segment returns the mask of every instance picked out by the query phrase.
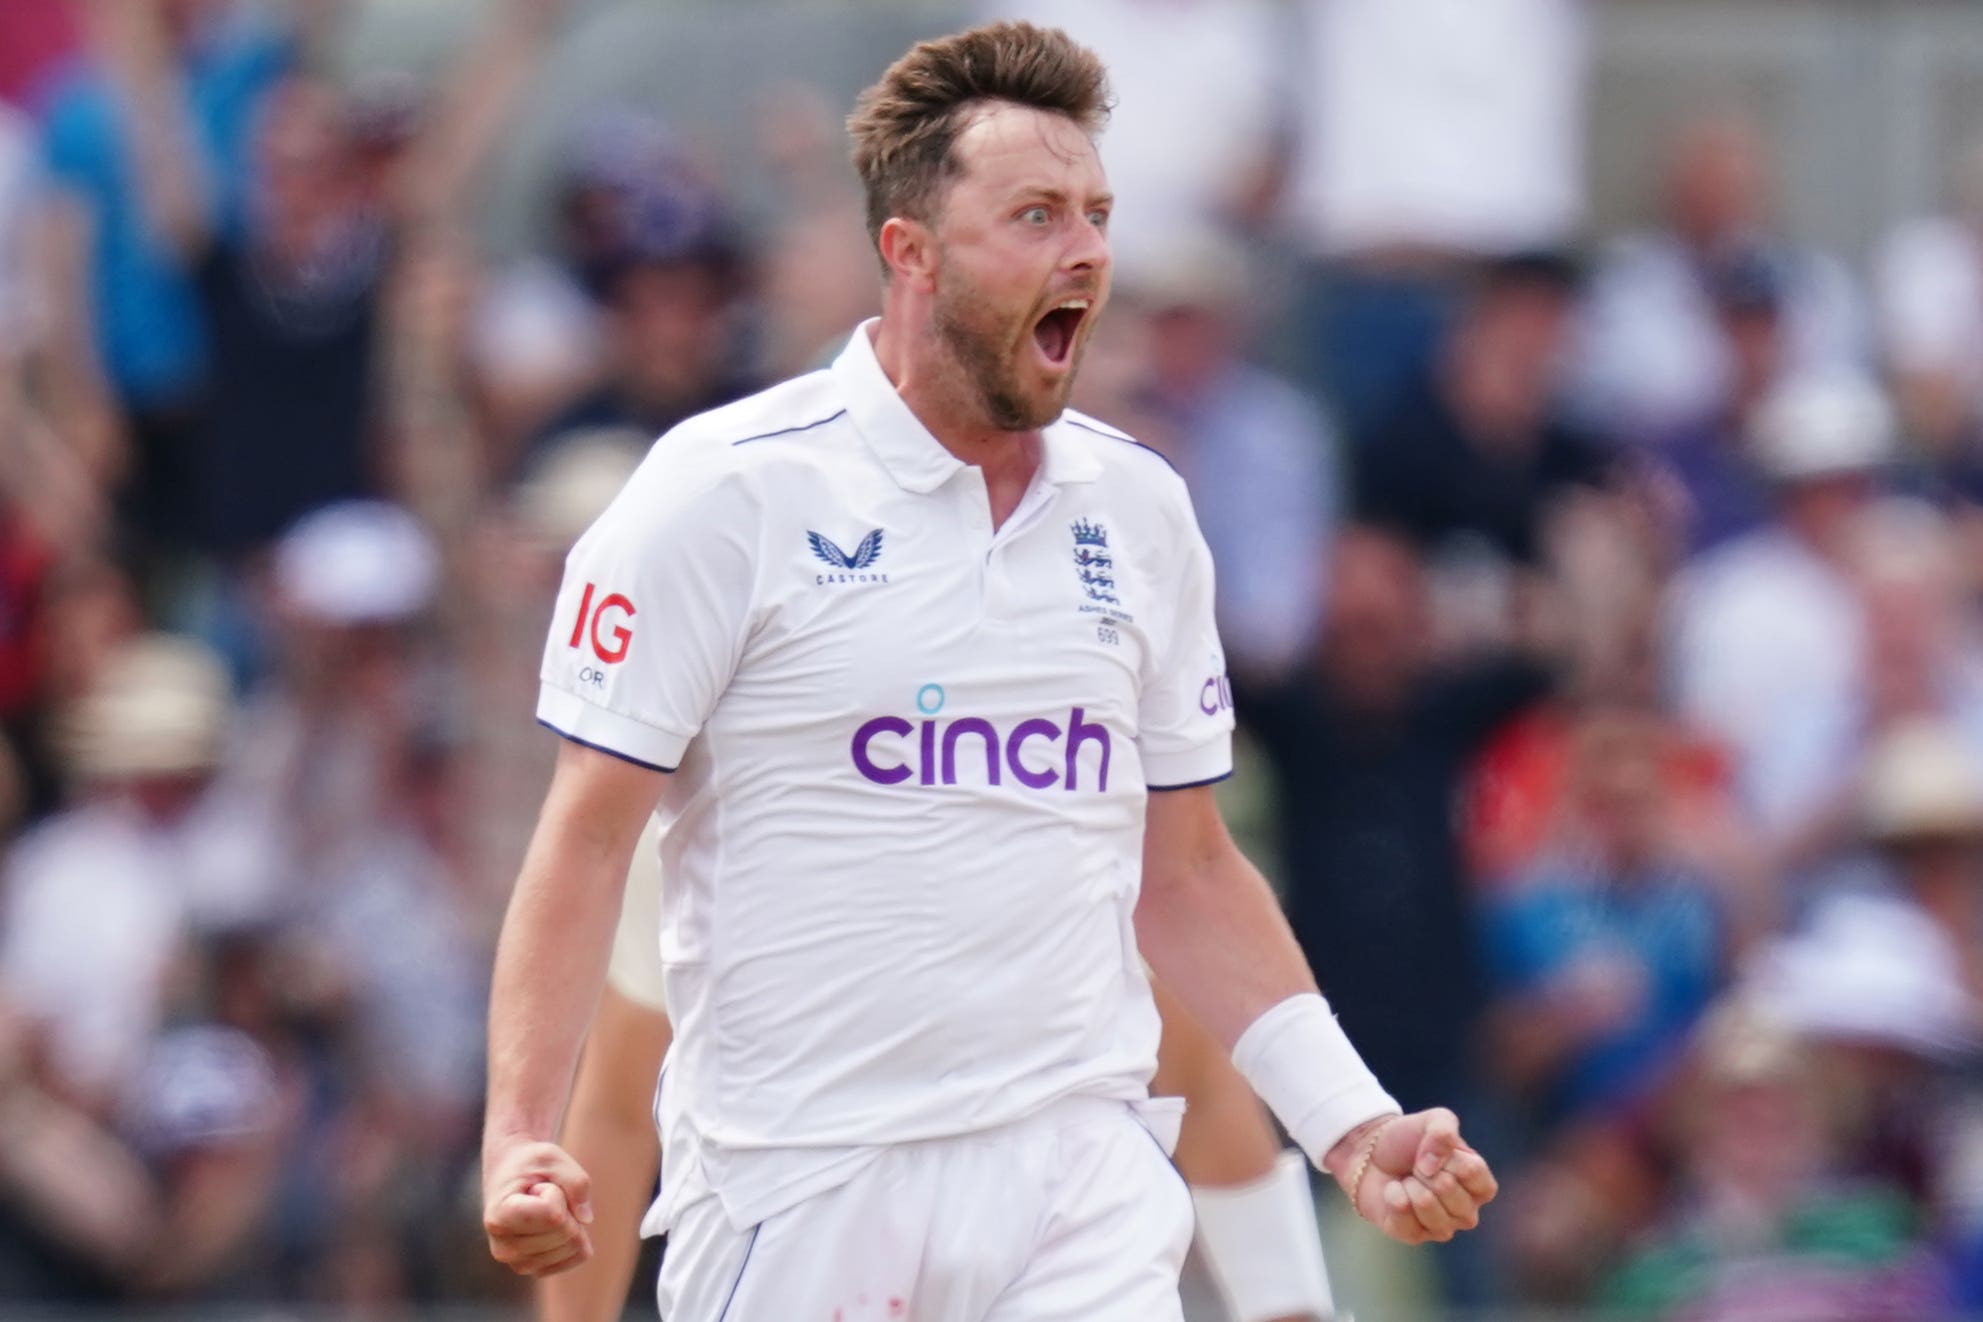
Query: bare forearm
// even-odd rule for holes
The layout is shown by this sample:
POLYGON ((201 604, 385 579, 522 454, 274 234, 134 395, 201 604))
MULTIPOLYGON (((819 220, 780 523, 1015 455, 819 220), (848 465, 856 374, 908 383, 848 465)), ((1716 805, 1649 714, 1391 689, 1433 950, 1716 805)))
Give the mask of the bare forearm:
POLYGON ((550 1140, 556 1133, 584 1032, 598 999, 626 868, 638 830, 601 830, 561 819, 554 796, 531 843, 506 919, 497 952, 490 1004, 488 1109, 485 1121, 485 1149, 497 1141, 519 1138, 550 1140))
POLYGON ((185 257, 193 254, 206 242, 210 226, 209 178, 205 162, 195 145, 195 133, 188 115, 184 82, 170 37, 153 6, 119 6, 110 11, 123 26, 113 33, 113 63, 123 104, 121 126, 128 137, 143 214, 154 237, 185 257))
POLYGON ((1135 917, 1142 953, 1174 996, 1228 1051, 1253 1020, 1288 997, 1317 990, 1315 981, 1270 889, 1253 865, 1229 845, 1215 855, 1164 869, 1164 878, 1154 889, 1147 883, 1135 917))
POLYGON ((514 0, 491 20, 490 27, 447 78, 429 128, 414 145, 417 168, 407 171, 407 192, 399 201, 407 220, 417 225, 446 225, 461 219, 474 193, 474 184, 517 100, 540 65, 563 5, 542 0, 514 0))
POLYGON ((1397 1104, 1371 1074, 1329 1010, 1269 888, 1230 839, 1209 790, 1196 788, 1154 796, 1146 818, 1143 891, 1136 922, 1144 953, 1172 994, 1232 1055, 1233 1065, 1314 1162, 1323 1163, 1344 1136, 1372 1117, 1397 1111, 1397 1104))

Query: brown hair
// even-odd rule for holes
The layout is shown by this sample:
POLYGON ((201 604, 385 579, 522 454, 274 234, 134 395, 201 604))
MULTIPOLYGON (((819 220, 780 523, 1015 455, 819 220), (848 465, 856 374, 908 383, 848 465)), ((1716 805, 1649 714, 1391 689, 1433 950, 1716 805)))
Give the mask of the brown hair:
POLYGON ((951 148, 978 105, 1001 101, 1065 115, 1092 136, 1104 127, 1111 107, 1106 70, 1099 57, 1058 30, 1006 20, 916 45, 899 59, 860 98, 847 126, 854 140, 854 161, 865 189, 867 226, 876 243, 884 222, 895 215, 929 221, 940 186, 963 169, 951 148))

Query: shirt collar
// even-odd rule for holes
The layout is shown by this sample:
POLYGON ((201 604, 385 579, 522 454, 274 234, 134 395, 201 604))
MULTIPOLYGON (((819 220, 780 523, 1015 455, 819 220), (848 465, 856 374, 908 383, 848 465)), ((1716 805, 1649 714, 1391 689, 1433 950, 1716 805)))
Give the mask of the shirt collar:
MULTIPOLYGON (((930 433, 900 396, 875 357, 873 337, 880 320, 874 317, 859 325, 831 367, 851 419, 878 460, 900 487, 920 495, 934 491, 966 466, 930 433)), ((1042 480, 1055 484, 1092 481, 1099 475, 1101 466, 1090 450, 1092 439, 1062 417, 1042 430, 1042 480)))

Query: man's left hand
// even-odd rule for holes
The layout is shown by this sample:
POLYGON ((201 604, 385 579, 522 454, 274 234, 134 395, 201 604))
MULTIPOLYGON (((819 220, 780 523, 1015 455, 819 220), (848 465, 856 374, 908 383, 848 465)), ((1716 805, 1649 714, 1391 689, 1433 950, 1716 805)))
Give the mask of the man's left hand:
POLYGON ((1462 1139, 1456 1114, 1442 1107, 1407 1115, 1382 1117, 1359 1126, 1335 1145, 1322 1163, 1351 1199, 1359 1215, 1391 1237, 1407 1244, 1449 1241, 1457 1232, 1478 1226, 1480 1208, 1495 1197, 1499 1185, 1484 1159, 1462 1139))

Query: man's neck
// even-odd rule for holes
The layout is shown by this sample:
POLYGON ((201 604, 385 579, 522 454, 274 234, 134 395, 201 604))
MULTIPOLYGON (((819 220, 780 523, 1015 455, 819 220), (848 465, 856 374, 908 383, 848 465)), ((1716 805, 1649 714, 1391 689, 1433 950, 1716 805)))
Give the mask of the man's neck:
POLYGON ((962 378, 962 372, 934 349, 934 335, 915 334, 884 314, 874 337, 874 352, 881 369, 909 409, 940 444, 961 462, 980 468, 991 495, 995 526, 1001 523, 1022 496, 1041 462, 1042 444, 1038 430, 1018 432, 999 429, 989 421, 962 378))

